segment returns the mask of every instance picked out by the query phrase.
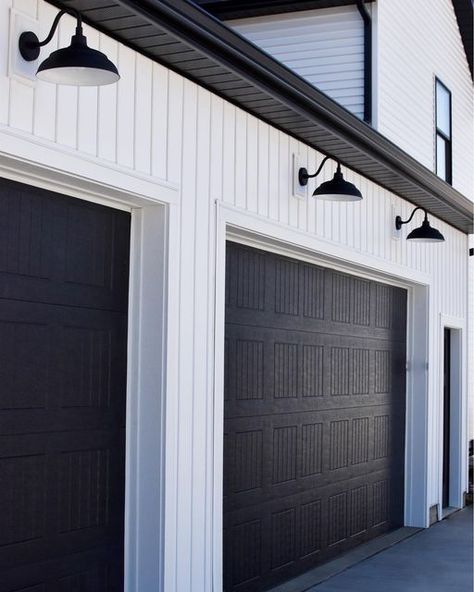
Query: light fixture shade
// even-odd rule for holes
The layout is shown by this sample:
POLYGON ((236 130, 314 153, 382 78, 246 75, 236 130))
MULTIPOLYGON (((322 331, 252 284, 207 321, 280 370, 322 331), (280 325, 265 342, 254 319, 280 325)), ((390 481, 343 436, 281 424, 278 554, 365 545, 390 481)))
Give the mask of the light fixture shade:
POLYGON ((338 201, 357 201, 362 200, 362 195, 355 185, 349 182, 344 180, 343 175, 339 168, 336 171, 332 180, 323 183, 314 191, 313 196, 323 200, 338 201))
POLYGON ((429 221, 425 218, 421 226, 415 229, 408 234, 407 239, 416 242, 432 243, 441 242, 445 240, 443 235, 436 229, 431 227, 429 221))
POLYGON ((71 45, 53 52, 50 56, 41 63, 37 72, 37 77, 41 80, 58 84, 80 86, 95 86, 111 84, 116 82, 121 78, 114 64, 101 52, 88 47, 86 37, 81 34, 71 37, 71 45))

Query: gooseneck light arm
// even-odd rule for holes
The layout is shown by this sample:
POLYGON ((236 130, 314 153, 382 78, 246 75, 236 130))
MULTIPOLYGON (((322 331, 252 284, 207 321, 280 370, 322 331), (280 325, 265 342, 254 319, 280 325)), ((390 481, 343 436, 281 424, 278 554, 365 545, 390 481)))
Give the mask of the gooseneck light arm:
POLYGON ((298 180, 300 185, 303 186, 307 185, 308 179, 315 177, 320 173, 324 165, 328 159, 334 160, 337 164, 337 169, 340 173, 340 165, 339 161, 334 158, 330 156, 325 156, 320 165, 314 174, 308 174, 307 169, 303 167, 299 169, 298 174, 298 180))
POLYGON ((425 209, 421 207, 416 207, 412 212, 410 216, 407 220, 403 221, 401 217, 402 216, 396 216, 395 223, 396 229, 399 230, 401 229, 402 225, 409 223, 412 219, 415 213, 419 210, 423 211, 425 215, 425 220, 427 220, 427 213, 425 209))
POLYGON ((22 56, 26 61, 33 61, 38 58, 40 51, 40 47, 47 45, 52 39, 58 26, 59 22, 63 15, 69 13, 77 19, 76 30, 76 35, 82 36, 82 18, 79 12, 73 8, 67 8, 58 12, 54 20, 49 33, 43 41, 39 41, 38 37, 31 31, 24 32, 20 35, 19 42, 19 49, 22 56))

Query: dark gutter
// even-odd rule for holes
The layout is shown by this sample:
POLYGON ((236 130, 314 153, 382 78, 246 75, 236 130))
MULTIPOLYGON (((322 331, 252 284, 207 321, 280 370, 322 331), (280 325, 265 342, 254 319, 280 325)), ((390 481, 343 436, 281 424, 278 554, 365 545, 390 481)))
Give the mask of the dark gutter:
POLYGON ((370 125, 372 122, 372 23, 371 16, 365 4, 365 0, 357 0, 357 7, 364 23, 364 121, 370 125))
MULTIPOLYGON (((222 20, 245 18, 299 11, 352 5, 358 0, 301 0, 297 1, 279 0, 196 0, 196 3, 215 16, 222 20)), ((371 2, 375 0, 367 0, 371 2)))
MULTIPOLYGON (((183 0, 94 0, 93 8, 83 9, 82 14, 85 21, 114 38, 204 86, 214 93, 250 112, 308 145, 333 156, 365 177, 425 209, 463 232, 472 230, 472 203, 465 197, 387 139, 296 74, 233 31, 193 3, 183 0), (151 37, 156 40, 153 46, 140 44, 151 37), (108 16, 102 20, 97 15, 105 12, 108 16), (131 24, 124 28, 124 17, 131 24), (113 17, 119 11, 123 16, 113 17)), ((59 7, 90 5, 90 0, 49 0, 59 7)))

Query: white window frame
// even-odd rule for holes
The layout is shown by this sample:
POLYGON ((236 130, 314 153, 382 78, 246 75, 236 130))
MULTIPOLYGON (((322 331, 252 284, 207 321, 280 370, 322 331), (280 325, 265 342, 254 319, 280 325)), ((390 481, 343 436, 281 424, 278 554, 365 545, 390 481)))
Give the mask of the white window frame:
POLYGON ((434 111, 435 129, 435 171, 437 175, 451 185, 453 184, 453 144, 452 114, 453 108, 452 92, 439 78, 435 76, 434 92, 435 96, 435 107, 434 111), (449 123, 450 131, 449 138, 438 126, 438 114, 437 110, 438 98, 438 84, 444 88, 449 95, 449 123), (440 177, 438 170, 438 136, 445 142, 446 148, 446 157, 445 162, 446 174, 446 178, 440 177))

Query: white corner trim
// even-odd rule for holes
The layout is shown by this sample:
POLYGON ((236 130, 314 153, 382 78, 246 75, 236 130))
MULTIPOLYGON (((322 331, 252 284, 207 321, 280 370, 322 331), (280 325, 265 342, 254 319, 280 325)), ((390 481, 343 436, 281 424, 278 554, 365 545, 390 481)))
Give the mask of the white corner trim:
MULTIPOLYGON (((392 285, 397 278, 404 284, 432 286, 433 280, 431 275, 426 273, 393 263, 382 258, 343 246, 291 226, 275 222, 237 207, 219 203, 219 216, 227 228, 227 236, 230 240, 235 235, 239 240, 252 246, 252 235, 258 240, 265 239, 267 249, 271 250, 272 241, 279 244, 278 251, 282 252, 282 244, 288 247, 288 257, 293 249, 306 250, 311 258, 317 255, 321 262, 327 257, 332 267, 339 265, 347 270, 348 263, 351 269, 350 273, 362 272, 366 276, 372 269, 376 277, 376 281, 384 281, 384 275, 392 285)), ((301 258, 304 254, 300 253, 297 257, 301 258)))
POLYGON ((4 125, 0 125, 0 174, 5 177, 54 191, 63 191, 67 194, 87 200, 104 199, 107 206, 128 209, 136 205, 140 208, 145 201, 164 204, 177 202, 179 198, 179 187, 162 179, 135 171, 64 146, 60 146, 47 140, 39 139, 27 133, 12 129, 4 125))

